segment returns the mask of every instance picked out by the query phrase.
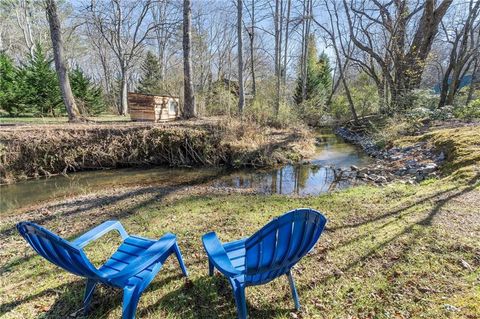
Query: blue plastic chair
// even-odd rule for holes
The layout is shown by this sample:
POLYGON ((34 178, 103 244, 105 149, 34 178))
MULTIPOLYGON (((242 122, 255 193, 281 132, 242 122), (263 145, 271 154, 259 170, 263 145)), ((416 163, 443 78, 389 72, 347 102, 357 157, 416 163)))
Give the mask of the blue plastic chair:
POLYGON ((327 220, 321 213, 312 209, 303 208, 294 210, 274 219, 249 238, 223 244, 219 240, 214 231, 202 236, 203 244, 209 259, 209 273, 212 277, 215 267, 227 277, 232 287, 238 314, 238 318, 243 319, 247 318, 247 314, 245 294, 245 287, 264 284, 282 275, 287 275, 295 304, 295 308, 299 311, 300 305, 296 288, 290 269, 305 255, 312 249, 323 231, 327 220))
POLYGON ((123 289, 123 319, 130 319, 135 318, 136 309, 140 296, 160 270, 164 261, 174 252, 184 275, 188 276, 176 239, 175 235, 168 233, 156 241, 136 236, 129 236, 119 221, 107 221, 70 242, 44 228, 31 222, 22 222, 16 225, 20 233, 33 248, 39 254, 54 264, 73 274, 87 278, 85 294, 83 302, 85 315, 87 314, 95 287, 99 283, 123 289), (115 253, 98 269, 89 261, 83 250, 86 245, 113 230, 118 231, 123 241, 115 253))

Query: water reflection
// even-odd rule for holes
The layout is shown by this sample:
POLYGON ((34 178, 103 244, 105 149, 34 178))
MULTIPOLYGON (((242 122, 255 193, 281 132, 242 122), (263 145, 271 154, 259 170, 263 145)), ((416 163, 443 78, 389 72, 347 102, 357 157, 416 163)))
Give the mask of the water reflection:
POLYGON ((117 187, 141 185, 157 185, 161 187, 184 185, 203 177, 208 177, 211 184, 217 187, 229 187, 251 189, 258 192, 268 193, 308 195, 320 194, 335 189, 340 189, 350 186, 352 179, 347 176, 348 172, 341 171, 337 168, 346 168, 352 165, 361 166, 369 163, 370 159, 358 149, 344 141, 328 131, 319 131, 317 151, 310 164, 297 166, 287 165, 280 168, 265 170, 257 170, 253 169, 234 171, 226 173, 218 169, 178 169, 164 168, 142 169, 124 169, 84 172, 44 179, 26 181, 6 186, 0 186, 0 211, 7 211, 46 200, 67 198, 73 196, 91 193, 103 189, 113 189, 117 187))
POLYGON ((250 188, 260 192, 269 193, 307 195, 314 195, 330 191, 334 189, 342 189, 351 185, 352 179, 352 173, 347 171, 339 170, 349 168, 353 165, 360 167, 370 163, 371 159, 362 152, 359 148, 345 142, 330 131, 317 131, 317 151, 310 164, 297 166, 291 165, 284 166, 280 168, 265 171, 259 170, 248 170, 238 171, 227 176, 223 177, 214 183, 218 187, 250 188))
POLYGON ((311 165, 293 166, 289 165, 278 169, 266 171, 238 171, 233 174, 223 177, 213 183, 216 187, 250 188, 258 192, 269 193, 307 195, 312 195, 327 192, 333 189, 341 189, 350 186, 350 181, 347 177, 347 173, 343 173, 330 167, 323 167, 316 165, 311 165))

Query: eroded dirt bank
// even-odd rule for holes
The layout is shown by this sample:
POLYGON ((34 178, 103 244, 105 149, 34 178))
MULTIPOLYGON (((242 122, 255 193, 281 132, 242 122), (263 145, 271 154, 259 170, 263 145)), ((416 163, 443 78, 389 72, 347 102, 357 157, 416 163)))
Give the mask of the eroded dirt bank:
POLYGON ((182 121, 165 124, 136 123, 57 125, 14 126, 0 128, 0 183, 9 183, 22 179, 92 169, 164 165, 179 167, 186 166, 218 166, 222 165, 237 167, 248 166, 261 167, 284 163, 300 161, 313 153, 315 141, 311 132, 305 129, 278 129, 259 126, 252 123, 220 119, 210 120, 182 121))

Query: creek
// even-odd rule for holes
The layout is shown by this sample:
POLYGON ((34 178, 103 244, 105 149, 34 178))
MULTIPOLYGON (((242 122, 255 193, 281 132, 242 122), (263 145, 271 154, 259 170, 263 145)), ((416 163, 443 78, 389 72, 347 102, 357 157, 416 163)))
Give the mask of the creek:
POLYGON ((176 186, 184 186, 189 185, 189 180, 195 181, 204 176, 210 185, 221 188, 226 187, 251 189, 256 192, 264 193, 294 195, 315 195, 337 189, 341 189, 351 186, 354 179, 349 178, 347 168, 354 165, 360 168, 371 163, 371 159, 359 148, 346 142, 328 129, 323 129, 316 132, 317 148, 315 155, 310 159, 309 164, 289 165, 266 169, 258 169, 252 168, 236 170, 227 170, 220 168, 170 168, 162 167, 143 169, 116 169, 78 172, 62 176, 23 181, 13 184, 0 186, 0 211, 5 212, 30 206, 41 202, 72 197, 89 194, 110 188, 148 185, 162 187, 162 185, 176 186))

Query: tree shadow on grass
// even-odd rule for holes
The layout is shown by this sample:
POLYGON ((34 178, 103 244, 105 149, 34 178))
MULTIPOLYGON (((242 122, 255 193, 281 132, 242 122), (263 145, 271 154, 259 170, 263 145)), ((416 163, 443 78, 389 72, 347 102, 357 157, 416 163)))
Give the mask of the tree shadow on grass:
MULTIPOLYGON (((208 183, 226 174, 226 172, 219 172, 213 175, 204 176, 177 184, 174 186, 165 187, 157 186, 149 187, 138 190, 128 191, 120 195, 114 195, 98 199, 98 198, 87 199, 86 206, 64 213, 50 214, 29 220, 41 225, 56 218, 68 218, 86 211, 104 206, 107 200, 108 205, 112 205, 122 200, 147 194, 147 198, 131 205, 127 205, 118 210, 110 211, 100 216, 96 216, 98 219, 97 224, 109 219, 122 219, 130 216, 140 209, 154 203, 162 200, 170 194, 187 186, 196 186, 208 183)), ((15 267, 19 267, 26 262, 37 256, 33 252, 9 261, 0 267, 0 274, 11 271, 15 267)), ((15 225, 0 232, 0 239, 15 236, 20 236, 16 231, 15 225)), ((76 230, 75 234, 68 237, 73 239, 84 233, 93 226, 84 227, 76 230)))
MULTIPOLYGON (((408 244, 404 245, 400 253, 396 256, 396 260, 403 260, 408 253, 417 247, 416 243, 432 225, 434 218, 440 213, 442 208, 450 201, 475 190, 480 184, 480 173, 471 179, 463 189, 457 190, 453 190, 449 192, 441 192, 436 195, 446 195, 437 199, 432 209, 421 219, 408 225, 400 231, 394 234, 387 239, 376 245, 366 253, 359 257, 354 259, 343 267, 339 267, 340 273, 345 273, 357 266, 361 265, 381 252, 389 245, 398 240, 403 236, 408 236, 408 244)), ((337 274, 330 273, 321 278, 311 280, 316 283, 321 282, 325 282, 337 276, 337 274)), ((380 220, 381 218, 374 217, 370 220, 365 221, 353 227, 357 227, 380 220)), ((361 235, 353 240, 349 240, 347 244, 352 243, 356 240, 362 240, 367 236, 361 235)), ((313 282, 310 282, 301 286, 300 289, 307 289, 313 282)), ((367 234, 370 235, 375 234, 375 228, 367 234)), ((384 228, 383 224, 378 228, 384 228)), ((395 210, 395 214, 399 213, 395 210)), ((392 213, 386 215, 390 216, 392 213)))
MULTIPOLYGON (((183 287, 165 295, 155 303, 137 312, 139 317, 147 313, 153 312, 159 309, 171 314, 175 314, 180 318, 204 318, 219 319, 236 318, 237 314, 232 289, 226 278, 220 275, 216 275, 212 277, 205 275, 187 283, 183 287)), ((270 307, 259 309, 252 306, 248 301, 248 287, 247 290, 247 311, 250 318, 271 318, 277 315, 285 315, 293 311, 293 305, 291 309, 284 309, 275 307, 276 303, 273 303, 271 309, 270 307)))

